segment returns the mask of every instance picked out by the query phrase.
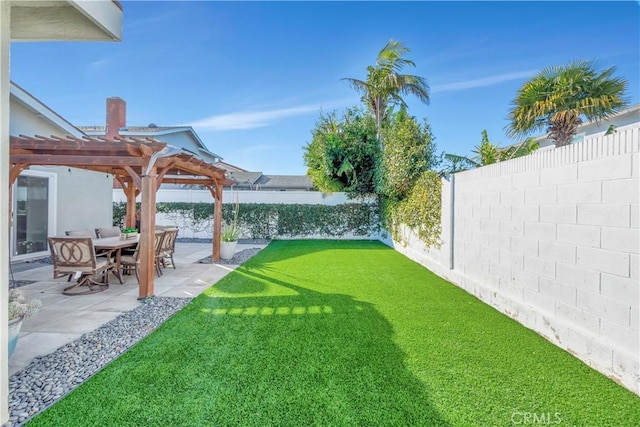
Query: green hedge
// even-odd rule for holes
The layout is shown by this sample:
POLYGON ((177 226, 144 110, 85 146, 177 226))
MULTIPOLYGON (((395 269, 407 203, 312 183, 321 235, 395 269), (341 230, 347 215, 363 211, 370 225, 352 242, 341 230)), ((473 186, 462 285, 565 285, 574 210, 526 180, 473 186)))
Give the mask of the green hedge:
MULTIPOLYGON (((243 231, 242 236, 247 238, 264 239, 319 236, 330 237, 341 237, 348 234, 363 237, 367 237, 380 231, 378 208, 376 204, 356 203, 350 203, 335 206, 291 204, 239 204, 238 224, 243 231)), ((156 205, 157 212, 165 214, 168 219, 179 226, 189 228, 195 231, 208 231, 212 230, 213 214, 213 203, 161 202, 156 205)), ((116 202, 113 206, 113 223, 122 227, 126 209, 126 202, 116 202)), ((232 220, 235 204, 223 204, 223 221, 232 220)))

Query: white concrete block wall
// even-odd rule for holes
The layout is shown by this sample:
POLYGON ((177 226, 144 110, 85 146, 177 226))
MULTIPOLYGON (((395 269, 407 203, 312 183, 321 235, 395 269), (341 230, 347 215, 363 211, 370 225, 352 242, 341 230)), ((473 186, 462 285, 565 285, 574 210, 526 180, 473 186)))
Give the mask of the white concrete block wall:
MULTIPOLYGON (((545 151, 521 158, 457 174, 454 178, 453 261, 450 246, 427 249, 408 229, 409 244, 405 246, 395 243, 397 249, 525 325, 640 395, 640 233, 639 229, 640 169, 639 127, 635 124, 606 137, 601 136, 571 146, 545 151)), ((443 241, 450 242, 451 216, 449 197, 452 185, 444 180, 443 195, 443 241)))
MULTIPOLYGON (((272 203, 289 204, 313 204, 336 205, 353 202, 353 201, 348 199, 345 193, 330 193, 330 194, 314 191, 233 191, 225 190, 223 193, 223 203, 226 204, 238 202, 241 203, 261 203, 268 204, 272 203)), ((179 202, 202 203, 212 203, 213 198, 209 190, 189 189, 169 189, 161 188, 157 193, 156 202, 179 202)), ((126 196, 122 190, 113 190, 113 202, 126 202, 126 196)))

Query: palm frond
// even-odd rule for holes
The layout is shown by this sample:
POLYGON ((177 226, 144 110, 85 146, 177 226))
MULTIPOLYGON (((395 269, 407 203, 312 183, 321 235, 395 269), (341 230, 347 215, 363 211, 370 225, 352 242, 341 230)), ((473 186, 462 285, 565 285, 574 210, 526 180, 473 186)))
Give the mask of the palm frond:
POLYGON ((443 173, 454 173, 476 168, 482 165, 467 157, 454 154, 450 153, 445 153, 443 157, 447 162, 442 170, 443 173))
POLYGON ((524 136, 547 127, 550 138, 556 141, 556 145, 569 144, 578 127, 585 120, 599 121, 607 118, 626 107, 629 103, 625 93, 628 84, 625 79, 614 76, 616 68, 610 67, 600 71, 596 69, 595 61, 580 61, 574 60, 563 66, 545 67, 522 86, 518 91, 508 115, 509 124, 506 128, 507 135, 513 137, 524 136))
POLYGON ((382 126, 384 116, 388 106, 394 106, 407 107, 402 95, 414 95, 422 102, 429 104, 429 87, 425 79, 419 76, 400 74, 404 67, 410 66, 415 67, 415 63, 403 56, 410 51, 403 43, 394 40, 390 40, 378 54, 375 66, 367 66, 367 80, 362 80, 350 78, 344 78, 357 92, 362 94, 362 100, 371 110, 376 118, 378 127, 378 136, 382 126))

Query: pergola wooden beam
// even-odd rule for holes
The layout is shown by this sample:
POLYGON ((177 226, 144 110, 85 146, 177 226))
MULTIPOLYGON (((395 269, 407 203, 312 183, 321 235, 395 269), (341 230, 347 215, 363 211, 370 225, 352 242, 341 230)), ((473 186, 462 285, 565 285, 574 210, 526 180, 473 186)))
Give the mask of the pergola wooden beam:
POLYGON ((163 151, 168 144, 149 138, 119 137, 115 139, 85 136, 81 138, 70 136, 61 137, 53 135, 49 137, 20 135, 10 137, 10 186, 12 186, 21 171, 33 165, 62 166, 74 167, 92 171, 111 174, 122 186, 127 198, 126 227, 132 227, 135 222, 135 200, 137 195, 142 195, 140 253, 140 275, 139 298, 146 298, 154 295, 154 251, 156 203, 156 192, 162 183, 195 184, 209 188, 215 201, 212 257, 215 262, 219 260, 220 235, 222 218, 222 186, 232 183, 225 178, 225 170, 183 151, 171 152, 163 151))
POLYGON ((84 168, 89 170, 91 166, 99 167, 104 166, 143 166, 144 162, 142 158, 129 158, 117 156, 107 156, 92 152, 90 156, 81 156, 77 154, 67 154, 62 153, 58 154, 15 154, 11 159, 17 163, 45 165, 59 165, 84 168))

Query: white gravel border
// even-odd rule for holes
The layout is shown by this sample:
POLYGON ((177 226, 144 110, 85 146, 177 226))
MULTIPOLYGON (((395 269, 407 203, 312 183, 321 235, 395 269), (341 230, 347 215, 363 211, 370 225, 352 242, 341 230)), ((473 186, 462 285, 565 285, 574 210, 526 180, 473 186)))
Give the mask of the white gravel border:
POLYGON ((9 378, 9 420, 3 427, 18 427, 40 412, 52 405, 154 330, 190 302, 191 298, 153 297, 142 301, 138 307, 121 315, 100 327, 61 347, 52 353, 36 358, 26 367, 9 378))

